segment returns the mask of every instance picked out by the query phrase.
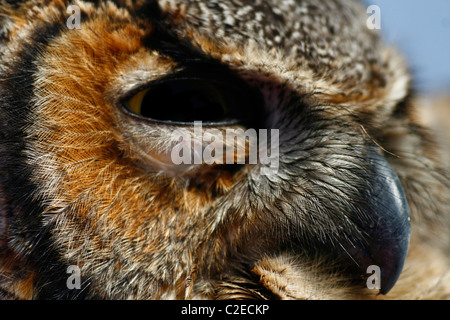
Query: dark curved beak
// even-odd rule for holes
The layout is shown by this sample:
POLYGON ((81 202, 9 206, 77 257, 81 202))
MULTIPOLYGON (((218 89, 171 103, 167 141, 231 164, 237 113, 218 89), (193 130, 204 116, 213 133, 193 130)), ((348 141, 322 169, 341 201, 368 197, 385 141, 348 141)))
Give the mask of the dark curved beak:
POLYGON ((374 150, 368 157, 369 165, 373 173, 371 181, 371 189, 364 193, 366 205, 363 210, 364 219, 362 217, 360 228, 365 235, 365 239, 354 242, 348 246, 344 245, 345 249, 359 265, 363 274, 368 277, 368 269, 372 264, 380 268, 380 294, 387 294, 395 284, 403 268, 404 263, 408 251, 411 228, 408 204, 399 178, 383 156, 374 150))

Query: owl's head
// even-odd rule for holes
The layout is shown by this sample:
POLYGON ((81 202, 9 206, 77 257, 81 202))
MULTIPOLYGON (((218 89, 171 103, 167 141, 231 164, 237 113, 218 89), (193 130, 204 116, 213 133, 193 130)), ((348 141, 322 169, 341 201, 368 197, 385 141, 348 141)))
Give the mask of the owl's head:
POLYGON ((410 229, 408 201, 427 202, 424 196, 416 198, 418 186, 407 183, 411 166, 426 174, 410 156, 432 149, 412 116, 409 73, 399 54, 382 44, 375 30, 368 29, 366 12, 356 1, 200 1, 196 0, 80 1, 1 1, 0 68, 0 207, 3 245, 9 256, 19 257, 30 297, 161 298, 219 298, 227 297, 292 298, 329 297, 345 287, 362 294, 366 288, 368 266, 380 267, 382 294, 391 290, 401 272, 409 245, 410 229), (81 269, 82 290, 68 290, 66 268, 73 264, 81 269), (239 138, 227 138, 230 131, 239 138))

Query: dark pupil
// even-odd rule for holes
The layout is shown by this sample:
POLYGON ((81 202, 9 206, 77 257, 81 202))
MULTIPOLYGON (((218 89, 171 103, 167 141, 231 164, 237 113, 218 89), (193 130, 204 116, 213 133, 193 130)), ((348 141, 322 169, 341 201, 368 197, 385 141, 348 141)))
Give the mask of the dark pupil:
POLYGON ((168 83, 158 85, 148 91, 142 102, 141 115, 156 120, 181 122, 206 121, 217 121, 222 119, 225 114, 225 107, 220 99, 214 92, 208 91, 208 85, 202 89, 203 84, 198 81, 181 81, 179 82, 168 83))

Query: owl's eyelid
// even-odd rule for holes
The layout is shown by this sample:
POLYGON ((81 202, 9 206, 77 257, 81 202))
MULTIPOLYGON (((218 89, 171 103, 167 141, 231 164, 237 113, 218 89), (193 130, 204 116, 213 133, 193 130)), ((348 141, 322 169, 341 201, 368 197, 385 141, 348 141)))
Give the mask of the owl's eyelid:
POLYGON ((141 90, 143 90, 152 85, 162 83, 166 81, 183 80, 189 80, 206 81, 226 85, 239 87, 235 85, 236 81, 243 81, 239 76, 235 74, 229 69, 218 62, 202 61, 197 61, 187 64, 178 64, 170 71, 165 73, 164 76, 154 78, 146 82, 141 84, 125 95, 129 98, 141 90))
POLYGON ((225 88, 233 89, 237 90, 241 88, 233 83, 233 77, 229 75, 225 75, 216 72, 207 74, 204 72, 200 72, 202 76, 197 75, 191 70, 187 73, 185 69, 178 70, 170 74, 163 77, 151 80, 147 82, 139 84, 138 86, 130 90, 119 99, 122 103, 123 102, 127 101, 142 91, 150 89, 151 87, 174 81, 200 81, 209 82, 213 84, 219 85, 225 88))

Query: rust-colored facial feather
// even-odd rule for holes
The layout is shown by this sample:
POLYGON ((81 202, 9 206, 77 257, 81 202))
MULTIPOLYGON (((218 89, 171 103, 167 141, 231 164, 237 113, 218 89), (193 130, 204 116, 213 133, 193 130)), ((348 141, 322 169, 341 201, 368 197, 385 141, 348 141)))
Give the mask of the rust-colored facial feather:
POLYGON ((326 4, 313 0, 281 3, 269 0, 256 7, 251 1, 240 6, 232 0, 210 3, 195 0, 123 1, 46 1, 0 1, 0 174, 0 295, 6 298, 201 299, 304 299, 449 298, 448 280, 448 233, 450 205, 448 170, 432 133, 420 123, 406 65, 396 51, 383 45, 376 34, 365 26, 364 10, 354 1, 330 1, 326 4), (205 163, 175 164, 173 133, 181 129, 196 141, 194 120, 204 120, 200 133, 214 132, 216 139, 230 129, 279 130, 279 156, 276 171, 264 174, 265 164, 240 163, 250 158, 251 144, 243 144, 243 157, 231 155, 232 163, 205 163), (381 292, 367 288, 367 267, 372 264, 381 266, 381 292), (67 266, 80 267, 81 290, 67 287, 67 266), (66 23, 72 13, 66 12, 70 3, 80 8, 80 28, 70 29, 66 23), (216 120, 216 113, 224 112, 226 116, 216 120), (142 100, 137 109, 129 105, 142 100))

